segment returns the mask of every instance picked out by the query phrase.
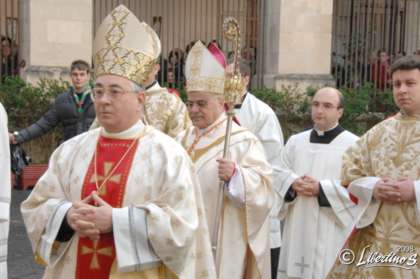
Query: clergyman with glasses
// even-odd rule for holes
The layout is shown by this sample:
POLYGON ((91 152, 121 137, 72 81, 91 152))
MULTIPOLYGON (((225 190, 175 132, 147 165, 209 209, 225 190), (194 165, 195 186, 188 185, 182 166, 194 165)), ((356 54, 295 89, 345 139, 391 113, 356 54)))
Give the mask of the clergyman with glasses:
POLYGON ((94 43, 95 83, 93 93, 95 109, 101 127, 84 133, 65 142, 52 155, 47 172, 41 177, 28 199, 22 203, 21 210, 32 247, 38 260, 46 264, 44 278, 216 278, 207 225, 197 175, 187 152, 177 142, 141 120, 145 101, 144 82, 150 71, 150 61, 156 60, 155 51, 161 44, 151 36, 147 25, 142 24, 125 6, 120 5, 111 12, 98 29, 94 43))
POLYGON ((284 200, 280 213, 280 217, 284 222, 283 245, 281 249, 278 278, 306 278, 319 279, 324 278, 332 266, 348 232, 353 226, 354 218, 352 213, 356 206, 349 197, 347 190, 341 186, 340 177, 342 156, 346 149, 354 144, 358 137, 342 128, 338 123, 344 111, 344 100, 342 95, 337 89, 327 87, 317 91, 312 100, 311 116, 314 124, 312 129, 296 134, 289 139, 282 153, 281 164, 281 196, 284 200))

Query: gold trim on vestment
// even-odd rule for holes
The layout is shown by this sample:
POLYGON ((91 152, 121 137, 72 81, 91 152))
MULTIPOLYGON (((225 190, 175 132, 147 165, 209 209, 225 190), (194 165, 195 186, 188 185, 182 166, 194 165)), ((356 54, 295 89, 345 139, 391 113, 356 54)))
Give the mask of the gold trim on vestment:
MULTIPOLYGON (((192 161, 195 162, 200 158, 212 148, 220 144, 224 141, 225 135, 223 135, 217 139, 212 143, 204 148, 198 149, 193 150, 191 157, 192 161)), ((240 130, 238 131, 232 132, 231 136, 232 135, 234 135, 247 131, 245 130, 240 130)))

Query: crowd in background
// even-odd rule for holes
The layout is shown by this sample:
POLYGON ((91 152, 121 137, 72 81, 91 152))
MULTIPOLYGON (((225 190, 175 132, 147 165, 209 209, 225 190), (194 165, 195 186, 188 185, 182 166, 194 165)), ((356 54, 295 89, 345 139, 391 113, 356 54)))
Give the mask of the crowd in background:
MULTIPOLYGON (((170 50, 166 58, 161 56, 160 66, 160 70, 158 74, 158 78, 159 83, 168 87, 169 88, 177 88, 179 89, 184 88, 185 83, 185 79, 184 70, 185 60, 191 48, 195 43, 197 41, 191 41, 185 48, 184 50, 180 48, 174 48, 170 50)), ((247 47, 243 47, 241 50, 241 58, 248 63, 252 70, 255 75, 256 69, 256 52, 255 48, 247 47)), ((212 44, 216 45, 219 49, 223 50, 221 44, 217 40, 213 40, 206 44, 209 48, 212 44)), ((229 51, 227 55, 228 60, 231 61, 233 56, 233 51, 229 51)), ((207 42, 202 42, 205 44, 207 42)))
MULTIPOLYGON (((341 55, 335 52, 332 53, 331 72, 336 81, 336 86, 340 88, 341 87, 356 88, 364 85, 367 83, 371 83, 374 88, 382 91, 391 87, 390 80, 390 65, 399 58, 407 55, 407 52, 403 50, 398 51, 391 54, 385 49, 380 49, 371 53, 370 57, 365 57, 361 54, 345 55, 341 55)), ((412 54, 420 55, 420 48, 412 54)))
POLYGON ((5 36, 1 36, 0 38, 1 42, 0 61, 1 61, 0 74, 1 79, 0 80, 3 81, 4 77, 9 76, 14 76, 19 74, 18 50, 18 48, 15 42, 13 42, 10 38, 5 36))

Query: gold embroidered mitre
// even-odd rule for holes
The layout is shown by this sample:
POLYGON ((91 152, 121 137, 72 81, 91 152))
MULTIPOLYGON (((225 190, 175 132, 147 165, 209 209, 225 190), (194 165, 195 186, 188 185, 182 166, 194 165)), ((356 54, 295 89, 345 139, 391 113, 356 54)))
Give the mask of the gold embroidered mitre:
POLYGON ((144 86, 144 82, 152 71, 161 51, 161 44, 159 38, 152 28, 145 23, 139 21, 135 15, 123 5, 119 5, 103 21, 97 31, 94 42, 94 69, 95 77, 105 74, 112 74, 124 77, 137 83, 144 86))
POLYGON ((225 69, 201 41, 197 41, 190 51, 186 60, 185 71, 187 92, 196 91, 213 93, 221 96, 224 92, 225 69))

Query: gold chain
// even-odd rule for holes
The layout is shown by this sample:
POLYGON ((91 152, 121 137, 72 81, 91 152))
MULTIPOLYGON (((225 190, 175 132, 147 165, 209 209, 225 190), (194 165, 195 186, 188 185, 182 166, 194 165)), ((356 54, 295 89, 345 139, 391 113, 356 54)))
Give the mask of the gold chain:
MULTIPOLYGON (((98 141, 96 149, 94 155, 94 171, 96 188, 98 192, 99 192, 106 183, 112 176, 116 170, 128 154, 129 152, 135 144, 146 132, 147 131, 142 132, 137 135, 132 141, 130 145, 121 158, 104 179, 101 184, 102 185, 98 185, 97 164, 97 154, 99 143, 99 139, 98 141)), ((143 129, 146 130, 146 129, 147 128, 143 129)))

